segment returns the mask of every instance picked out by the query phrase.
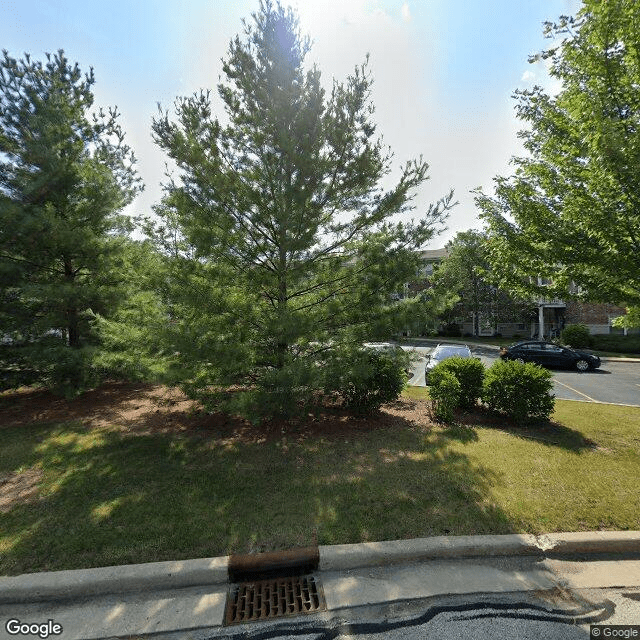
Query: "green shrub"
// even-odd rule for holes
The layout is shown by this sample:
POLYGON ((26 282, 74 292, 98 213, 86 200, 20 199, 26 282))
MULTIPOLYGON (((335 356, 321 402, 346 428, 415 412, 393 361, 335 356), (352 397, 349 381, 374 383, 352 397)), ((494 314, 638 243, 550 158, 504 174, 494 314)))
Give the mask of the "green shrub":
POLYGON ((476 405, 478 400, 482 395, 483 381, 485 368, 483 364, 480 360, 473 358, 454 357, 443 361, 439 364, 430 372, 429 377, 431 382, 433 375, 433 371, 440 368, 451 372, 460 384, 460 391, 458 401, 458 406, 467 409, 471 409, 476 405))
POLYGON ((455 322, 451 322, 442 326, 439 334, 446 337, 461 337, 462 333, 459 325, 455 322))
POLYGON ((490 409, 504 414, 520 422, 528 418, 539 419, 549 419, 554 409, 554 396, 551 392, 553 388, 552 373, 532 363, 519 363, 515 361, 509 361, 497 360, 485 373, 483 392, 483 399, 490 409))
POLYGON ((429 380, 430 384, 429 393, 431 400, 431 408, 432 416, 435 420, 446 423, 450 423, 453 421, 455 408, 459 405, 461 392, 461 385, 453 372, 443 367, 441 363, 432 369, 429 375, 429 380))
POLYGON ((408 379, 404 370, 408 358, 400 351, 393 353, 367 349, 359 349, 332 360, 327 367, 327 373, 331 378, 325 386, 325 390, 336 390, 343 399, 345 406, 356 413, 369 413, 378 409, 383 405, 398 399, 408 379))
POLYGON ((561 333, 561 339, 563 343, 574 348, 585 348, 590 346, 591 342, 591 336, 589 330, 585 325, 579 324, 567 325, 561 333))
POLYGON ((640 336, 604 335, 592 335, 593 344, 593 348, 605 351, 609 351, 621 353, 640 354, 640 336))

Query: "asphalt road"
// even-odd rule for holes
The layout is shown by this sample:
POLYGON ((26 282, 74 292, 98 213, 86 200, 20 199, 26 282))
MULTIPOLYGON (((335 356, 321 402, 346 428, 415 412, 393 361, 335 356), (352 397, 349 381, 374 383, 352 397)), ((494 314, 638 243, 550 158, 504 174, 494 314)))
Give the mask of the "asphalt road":
MULTIPOLYGON (((558 399, 640 406, 640 363, 631 363, 611 361, 605 361, 598 370, 581 373, 574 370, 552 370, 554 377, 554 394, 558 399)), ((425 386, 424 369, 427 355, 433 350, 434 346, 403 346, 404 349, 415 353, 413 376, 408 383, 414 386, 425 386)), ((498 357, 498 353, 495 349, 471 346, 473 355, 480 358, 486 366, 490 366, 498 357)))
POLYGON ((283 640, 288 637, 303 640, 422 640, 432 638, 440 640, 494 640, 498 638, 508 640, 584 640, 602 637, 640 637, 632 635, 607 633, 603 625, 635 625, 640 635, 640 595, 637 589, 595 589, 565 594, 537 592, 524 593, 480 594, 469 596, 445 596, 424 600, 409 601, 345 612, 345 618, 316 616, 300 617, 290 622, 244 624, 241 631, 231 628, 219 629, 214 636, 203 630, 192 635, 176 634, 175 640, 211 640, 215 637, 231 640, 283 640))

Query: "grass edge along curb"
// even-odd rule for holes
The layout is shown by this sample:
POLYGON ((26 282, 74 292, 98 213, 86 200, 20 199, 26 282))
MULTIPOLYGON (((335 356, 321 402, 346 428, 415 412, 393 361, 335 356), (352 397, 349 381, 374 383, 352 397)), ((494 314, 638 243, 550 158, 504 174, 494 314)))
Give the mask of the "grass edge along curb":
MULTIPOLYGON (((338 545, 324 545, 319 547, 319 571, 341 571, 370 566, 375 566, 432 559, 447 559, 504 556, 540 556, 551 557, 572 554, 600 554, 611 553, 640 555, 640 531, 597 531, 541 534, 518 534, 469 536, 439 536, 415 539, 338 545)), ((148 563, 122 566, 28 574, 10 577, 0 577, 0 603, 19 603, 117 593, 206 585, 222 585, 228 582, 229 556, 212 558, 148 563)))

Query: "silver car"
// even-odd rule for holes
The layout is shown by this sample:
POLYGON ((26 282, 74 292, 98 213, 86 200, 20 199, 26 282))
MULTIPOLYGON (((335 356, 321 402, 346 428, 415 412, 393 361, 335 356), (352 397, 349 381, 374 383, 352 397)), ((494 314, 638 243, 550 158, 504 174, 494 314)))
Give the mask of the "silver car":
POLYGON ((425 380, 428 385, 428 374, 436 365, 445 360, 452 357, 472 357, 471 350, 467 345, 457 344, 438 344, 437 346, 431 354, 427 356, 427 360, 425 368, 425 380))

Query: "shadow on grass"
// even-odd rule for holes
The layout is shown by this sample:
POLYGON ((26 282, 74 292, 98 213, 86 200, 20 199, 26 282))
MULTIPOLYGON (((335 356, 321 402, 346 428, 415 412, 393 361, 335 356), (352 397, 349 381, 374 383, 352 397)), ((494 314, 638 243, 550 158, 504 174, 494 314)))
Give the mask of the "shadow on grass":
POLYGON ((554 421, 531 421, 521 424, 480 406, 471 412, 460 412, 456 417, 461 428, 485 427, 495 429, 522 438, 537 441, 550 446, 556 446, 577 453, 598 449, 598 443, 584 436, 581 432, 554 421))
POLYGON ((466 441, 473 429, 430 430, 400 416, 387 414, 364 420, 346 421, 323 434, 318 428, 305 432, 303 424, 276 437, 260 438, 256 431, 244 438, 232 424, 153 433, 89 426, 80 422, 51 425, 23 425, 4 429, 0 473, 14 477, 30 469, 42 470, 37 494, 20 497, 0 516, 0 573, 4 574, 215 556, 235 552, 265 551, 312 544, 316 534, 320 545, 453 534, 509 533, 516 529, 492 498, 492 487, 504 479, 449 446, 453 440, 466 441))

